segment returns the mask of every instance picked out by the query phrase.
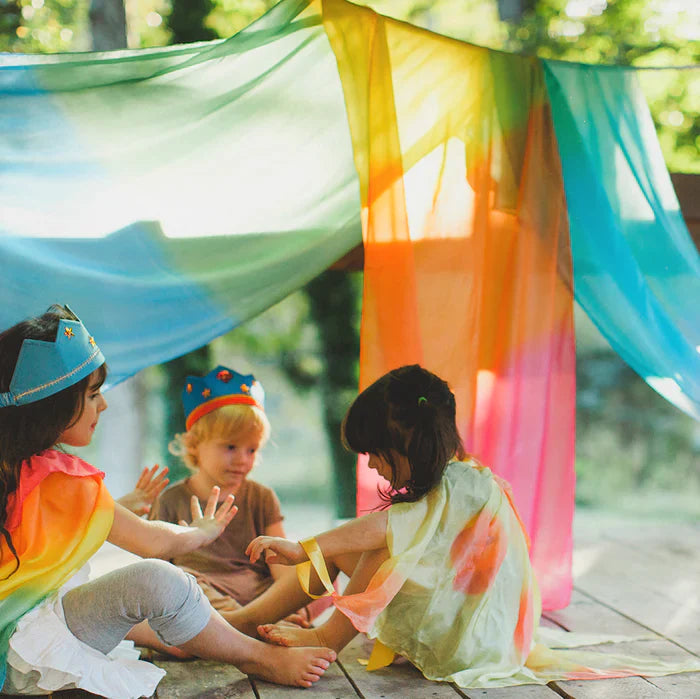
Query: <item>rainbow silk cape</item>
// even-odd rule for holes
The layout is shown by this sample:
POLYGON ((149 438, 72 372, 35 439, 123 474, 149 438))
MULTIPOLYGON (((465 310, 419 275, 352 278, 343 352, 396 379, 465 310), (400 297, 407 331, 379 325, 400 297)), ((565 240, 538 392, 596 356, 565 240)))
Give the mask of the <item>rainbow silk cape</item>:
MULTIPOLYGON (((4 328, 59 301, 75 307, 108 358, 112 382, 199 347, 282 299, 358 245, 364 244, 365 266, 360 358, 361 388, 398 364, 420 362, 447 380, 457 395, 459 428, 467 449, 509 481, 528 535, 545 609, 566 606, 570 595, 574 484, 575 352, 572 308, 576 299, 617 352, 657 391, 691 416, 700 419, 700 258, 684 223, 634 69, 581 65, 506 54, 442 37, 341 0, 283 0, 259 20, 227 40, 163 48, 93 54, 0 57, 0 258, 3 268, 0 326, 4 328)), ((358 511, 376 505, 374 474, 359 464, 358 511)))
POLYGON ((6 527, 9 531, 20 562, 15 573, 16 561, 4 539, 0 547, 0 688, 4 682, 9 639, 19 619, 67 581, 105 541, 113 521, 114 503, 103 483, 104 474, 77 457, 53 450, 47 450, 23 463, 18 490, 8 498, 6 527))

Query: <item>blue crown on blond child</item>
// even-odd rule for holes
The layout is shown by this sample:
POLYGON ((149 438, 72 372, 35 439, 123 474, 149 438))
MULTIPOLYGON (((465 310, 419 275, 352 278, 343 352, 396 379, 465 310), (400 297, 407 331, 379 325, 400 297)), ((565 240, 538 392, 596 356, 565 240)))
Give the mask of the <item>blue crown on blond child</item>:
POLYGON ((204 377, 190 376, 186 377, 185 385, 182 392, 182 398, 186 421, 186 429, 189 430, 196 421, 208 413, 225 405, 240 404, 254 406, 264 410, 264 391, 262 385, 251 375, 244 375, 223 366, 218 366, 204 377))
POLYGON ((55 341, 45 341, 27 338, 22 343, 8 392, 0 393, 0 407, 19 406, 38 401, 77 383, 91 373, 105 362, 105 358, 94 340, 80 320, 61 319, 58 324, 57 335, 55 341))

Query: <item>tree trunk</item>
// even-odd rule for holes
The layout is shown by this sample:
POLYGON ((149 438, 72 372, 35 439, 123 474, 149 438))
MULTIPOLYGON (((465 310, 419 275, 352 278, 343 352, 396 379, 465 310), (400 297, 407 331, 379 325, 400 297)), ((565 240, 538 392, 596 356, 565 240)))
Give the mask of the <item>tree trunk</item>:
POLYGON ((123 0, 91 0, 89 15, 94 51, 107 51, 127 48, 126 21, 125 7, 123 0))
POLYGON ((534 10, 535 4, 535 0, 498 0, 498 8, 499 16, 502 21, 519 22, 527 11, 534 10))
POLYGON ((360 286, 354 275, 338 271, 326 271, 307 285, 304 290, 309 299, 312 317, 317 326, 323 350, 324 368, 321 381, 325 424, 333 464, 334 488, 337 517, 349 518, 356 516, 356 456, 346 451, 340 442, 340 428, 345 413, 357 393, 358 383, 359 332, 358 323, 360 286))

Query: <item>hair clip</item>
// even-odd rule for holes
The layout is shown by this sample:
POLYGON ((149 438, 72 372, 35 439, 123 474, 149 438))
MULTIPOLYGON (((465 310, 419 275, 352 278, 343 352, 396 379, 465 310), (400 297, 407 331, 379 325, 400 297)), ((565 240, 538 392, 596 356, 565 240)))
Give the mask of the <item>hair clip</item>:
POLYGON ((428 402, 426 397, 420 396, 418 399, 418 404, 419 406, 423 404, 428 402))

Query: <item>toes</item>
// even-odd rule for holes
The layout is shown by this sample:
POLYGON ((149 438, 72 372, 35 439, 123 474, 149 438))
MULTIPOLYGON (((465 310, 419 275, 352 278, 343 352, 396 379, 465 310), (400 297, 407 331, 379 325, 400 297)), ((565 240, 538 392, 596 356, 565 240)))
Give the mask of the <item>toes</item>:
POLYGON ((270 639, 270 635, 274 633, 274 626, 270 624, 261 625, 257 626, 257 631, 260 636, 266 639, 270 639))
POLYGON ((318 681, 322 675, 318 675, 310 673, 305 673, 302 677, 303 681, 309 682, 310 683, 314 683, 318 681))
POLYGON ((258 634, 267 642, 278 645, 287 647, 289 646, 289 642, 287 638, 280 634, 278 629, 276 629, 274 625, 262 625, 258 627, 258 634))

